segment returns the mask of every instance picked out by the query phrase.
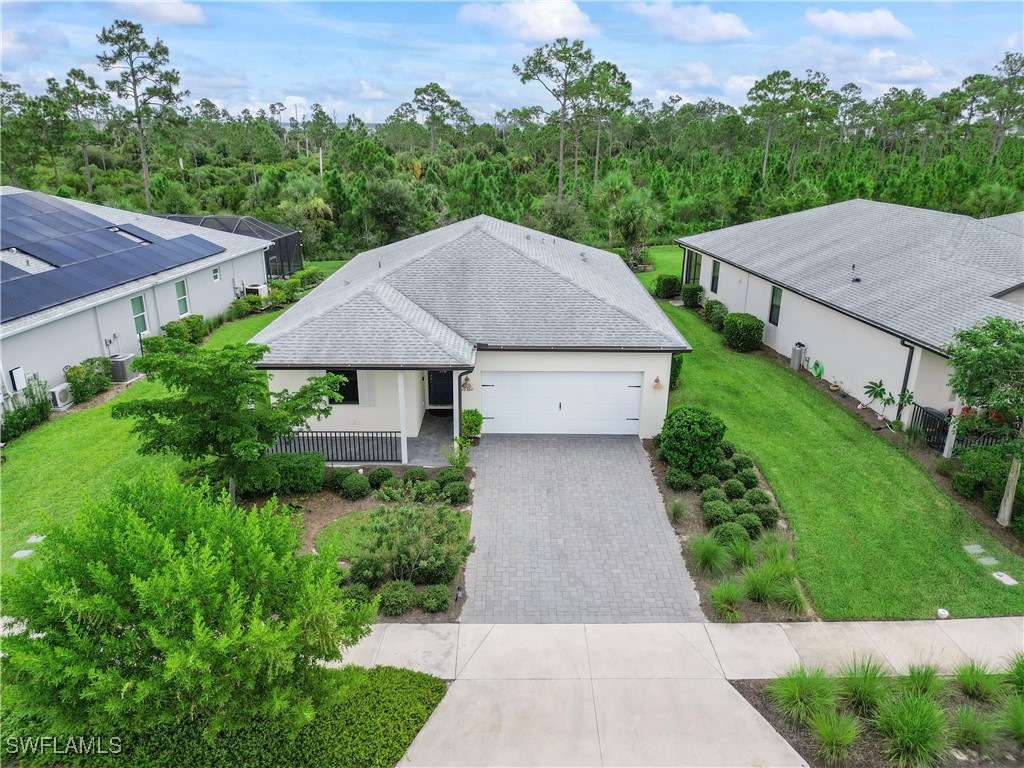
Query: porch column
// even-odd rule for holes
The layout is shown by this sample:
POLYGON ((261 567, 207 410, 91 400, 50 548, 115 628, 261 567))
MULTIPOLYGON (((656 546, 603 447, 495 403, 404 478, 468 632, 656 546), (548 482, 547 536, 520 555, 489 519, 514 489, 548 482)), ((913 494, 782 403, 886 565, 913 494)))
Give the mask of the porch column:
POLYGON ((408 464, 408 442, 406 424, 406 403, 404 374, 403 370, 397 370, 398 382, 399 415, 400 425, 401 461, 403 465, 408 464))
POLYGON ((461 417, 460 408, 460 404, 459 371, 453 371, 452 379, 453 385, 453 438, 458 438, 460 434, 460 421, 461 417))
POLYGON ((948 459, 952 457, 953 448, 955 447, 956 437, 956 428, 955 419, 961 413, 962 405, 960 398, 956 397, 954 409, 949 421, 950 421, 944 446, 942 456, 948 459))

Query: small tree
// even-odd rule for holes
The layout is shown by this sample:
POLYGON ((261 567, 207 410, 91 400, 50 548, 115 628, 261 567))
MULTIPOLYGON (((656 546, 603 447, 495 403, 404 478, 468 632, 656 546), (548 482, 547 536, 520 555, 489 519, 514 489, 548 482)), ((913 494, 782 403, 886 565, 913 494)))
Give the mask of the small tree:
POLYGON ((259 717, 271 718, 295 727, 310 721, 332 692, 320 661, 340 659, 339 645, 352 645, 369 632, 375 608, 345 600, 337 587, 337 553, 301 556, 301 526, 274 502, 248 512, 233 506, 225 495, 215 499, 207 487, 186 487, 170 477, 152 476, 116 488, 108 500, 87 502, 69 524, 51 529, 37 553, 4 587, 5 614, 26 625, 26 631, 4 638, 4 702, 39 726, 41 733, 137 732, 196 721, 209 733, 259 717))
POLYGON ((112 410, 113 418, 136 418, 132 431, 142 438, 141 453, 171 452, 188 461, 213 459, 211 470, 214 474, 227 480, 232 500, 237 479, 253 469, 275 442, 313 417, 319 419, 329 414, 331 401, 341 401, 337 391, 344 378, 331 374, 312 378, 294 393, 286 391, 269 393, 266 374, 253 366, 268 351, 268 347, 249 344, 228 346, 219 350, 205 349, 174 338, 165 338, 134 363, 136 369, 152 376, 170 391, 169 396, 118 403, 112 410))
POLYGON ((991 316, 969 328, 956 331, 953 342, 945 348, 953 372, 949 378, 950 386, 970 412, 959 416, 957 428, 969 420, 972 428, 1006 438, 1005 449, 1012 456, 1009 474, 997 516, 998 524, 1009 526, 1024 450, 1024 322, 991 316))
POLYGON ((612 223, 620 235, 627 249, 627 256, 631 266, 637 266, 641 260, 641 255, 646 241, 660 224, 660 213, 647 188, 630 192, 619 201, 612 217, 612 223))

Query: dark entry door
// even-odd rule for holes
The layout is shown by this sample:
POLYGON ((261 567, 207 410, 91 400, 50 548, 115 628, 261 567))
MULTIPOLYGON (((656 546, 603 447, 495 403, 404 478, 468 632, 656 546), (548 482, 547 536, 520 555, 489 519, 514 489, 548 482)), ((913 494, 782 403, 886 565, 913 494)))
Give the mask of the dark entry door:
POLYGON ((453 371, 428 371, 428 380, 429 406, 449 406, 453 405, 453 371))

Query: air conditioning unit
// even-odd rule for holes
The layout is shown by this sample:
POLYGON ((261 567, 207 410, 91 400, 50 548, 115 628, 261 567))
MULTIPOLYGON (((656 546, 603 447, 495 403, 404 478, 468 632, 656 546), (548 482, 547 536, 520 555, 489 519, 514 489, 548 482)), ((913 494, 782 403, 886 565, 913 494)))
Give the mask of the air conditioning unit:
POLYGON ((64 383, 47 390, 47 394, 54 409, 63 410, 71 406, 73 402, 69 384, 64 383))
POLYGON ((252 285, 246 285, 244 289, 246 295, 256 295, 265 298, 269 297, 269 288, 267 284, 254 284, 252 285))

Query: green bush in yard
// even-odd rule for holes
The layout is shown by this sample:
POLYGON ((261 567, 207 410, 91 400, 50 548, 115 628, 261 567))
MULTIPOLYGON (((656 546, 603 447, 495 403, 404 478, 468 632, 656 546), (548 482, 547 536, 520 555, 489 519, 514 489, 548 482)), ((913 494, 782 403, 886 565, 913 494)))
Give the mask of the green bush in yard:
POLYGON ((68 384, 72 398, 76 404, 86 402, 98 394, 109 389, 112 384, 112 373, 110 357, 94 357, 87 359, 65 371, 65 379, 68 384))
POLYGON ((433 479, 440 484, 442 488, 452 482, 465 482, 465 472, 454 467, 446 467, 438 472, 433 479))
POLYGON ((723 439, 720 445, 721 450, 724 454, 724 458, 731 459, 735 454, 735 447, 733 443, 729 440, 723 439))
POLYGON ((669 389, 672 390, 676 389, 680 382, 680 378, 684 356, 683 354, 674 354, 671 359, 670 368, 669 385, 669 389))
POLYGON ((367 474, 368 480, 372 489, 377 489, 385 482, 394 478, 394 473, 389 467, 376 467, 367 474))
POLYGON ((744 496, 747 489, 740 480, 733 478, 726 480, 723 484, 723 488, 726 495, 730 500, 738 499, 744 496))
POLYGON ((694 484, 694 478, 690 473, 682 469, 670 467, 665 475, 665 482, 668 487, 677 491, 683 491, 692 488, 694 484))
POLYGON ((721 481, 725 481, 733 477, 736 471, 734 463, 727 459, 723 459, 716 462, 712 470, 713 474, 717 476, 721 481))
POLYGON ((736 522, 742 526, 747 532, 750 539, 755 539, 761 534, 762 528, 762 524, 760 519, 757 515, 750 513, 737 514, 736 522))
POLYGON ((431 503, 435 502, 441 497, 442 491, 441 486, 435 480, 425 480, 410 484, 410 497, 412 501, 423 503, 431 503))
POLYGON ((706 321, 717 331, 722 331, 725 317, 728 315, 728 310, 725 304, 720 301, 714 299, 710 299, 704 302, 704 316, 706 321))
POLYGON ((302 453, 287 453, 267 454, 237 481, 237 492, 244 496, 301 493, 315 493, 323 488, 325 467, 323 455, 318 452, 304 452, 302 453))
POLYGON ((470 439, 474 439, 480 436, 484 419, 482 413, 476 409, 467 409, 462 412, 461 419, 461 435, 466 438, 470 439))
POLYGON ((741 471, 753 468, 754 463, 750 457, 743 454, 736 453, 731 458, 737 471, 741 471))
POLYGON ((327 487, 336 492, 340 493, 342 485, 345 479, 354 474, 356 474, 356 470, 350 467, 340 467, 332 470, 327 476, 325 483, 327 487))
POLYGON ((746 492, 745 497, 753 506, 767 505, 772 503, 771 496, 765 491, 759 488, 755 488, 746 492))
POLYGON ((702 474, 695 482, 695 489, 702 491, 714 488, 720 488, 721 481, 718 478, 711 474, 702 474))
POLYGON ((9 442, 22 434, 32 427, 48 419, 52 410, 51 402, 46 392, 47 382, 43 380, 34 380, 29 382, 26 388, 14 401, 13 409, 4 413, 0 422, 0 441, 9 442))
POLYGON ((364 498, 370 494, 371 489, 369 480, 363 475, 354 472, 343 480, 339 491, 340 495, 344 498, 352 501, 364 498))
POLYGON ((359 603, 368 603, 372 601, 373 596, 369 588, 366 584, 359 582, 354 582, 341 588, 343 599, 353 600, 359 603))
POLYGON ((971 498, 975 493, 979 484, 978 480, 971 476, 963 472, 955 472, 951 478, 951 484, 954 490, 961 496, 965 498, 971 498))
POLYGON ((183 341, 195 345, 201 344, 205 337, 206 331, 206 324, 202 315, 190 315, 183 318, 169 322, 162 327, 162 331, 167 338, 183 341))
POLYGON ((750 536, 745 528, 737 522, 724 522, 714 527, 711 531, 711 535, 722 545, 727 546, 737 540, 749 540, 750 536))
POLYGON ((680 293, 684 306, 691 309, 700 307, 704 292, 702 286, 698 283, 689 283, 681 286, 680 293))
POLYGON ((772 530, 777 527, 780 517, 780 512, 778 508, 770 504, 760 504, 751 506, 751 512, 756 515, 760 519, 762 526, 765 530, 772 530))
POLYGON ((956 470, 956 464, 954 460, 949 458, 941 457, 935 460, 935 471, 940 475, 949 479, 956 470))
POLYGON ((446 611, 451 607, 452 603, 451 588, 445 584, 433 584, 422 588, 418 596, 418 603, 420 608, 429 613, 436 613, 446 611))
POLYGON ((726 502, 718 501, 711 501, 703 506, 703 519, 705 526, 709 529, 713 529, 717 526, 727 522, 734 522, 736 517, 732 509, 726 502))
POLYGON ((726 502, 728 498, 725 491, 718 486, 704 490, 700 495, 701 504, 705 504, 716 501, 726 502))
POLYGON ((759 478, 756 471, 750 468, 740 470, 735 477, 747 490, 757 487, 759 483, 759 478))
POLYGON ((680 277, 676 275, 661 274, 656 278, 654 292, 655 296, 662 299, 669 299, 679 295, 680 291, 681 283, 680 277))
POLYGON ((399 505, 378 507, 370 512, 366 523, 370 538, 365 555, 353 562, 353 571, 359 563, 360 569, 379 579, 392 579, 407 580, 418 584, 447 583, 455 578, 469 553, 473 551, 473 543, 467 539, 460 522, 460 514, 445 506, 399 505))
POLYGON ((753 507, 747 498, 738 498, 730 502, 730 505, 734 513, 738 516, 744 514, 753 512, 753 507))
POLYGON ((682 405, 669 411, 664 420, 659 449, 670 465, 687 471, 695 475, 701 474, 711 469, 715 462, 715 450, 719 447, 725 432, 724 422, 700 406, 682 405))
POLYGON ((379 602, 379 611, 383 614, 389 616, 398 616, 410 609, 416 603, 416 590, 412 582, 404 580, 387 581, 380 589, 377 595, 379 602))
POLYGON ((307 267, 292 274, 290 279, 298 280, 302 288, 306 289, 314 287, 324 280, 323 273, 315 267, 307 267))
POLYGON ((452 505, 462 505, 468 502, 470 494, 469 487, 464 481, 459 480, 450 482, 444 485, 442 490, 442 494, 452 505))
POLYGON ((739 352, 749 352, 758 350, 761 345, 764 327, 764 323, 753 315, 746 313, 729 313, 722 324, 726 343, 733 349, 739 352))
POLYGON ((404 473, 402 478, 406 483, 424 481, 428 479, 428 475, 425 469, 418 467, 414 467, 409 469, 404 473))

